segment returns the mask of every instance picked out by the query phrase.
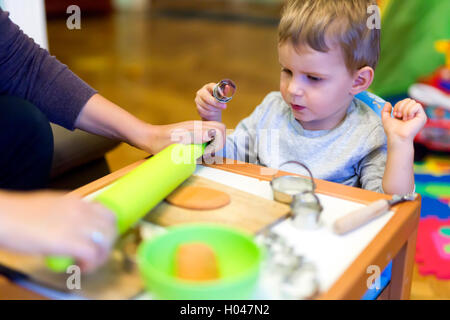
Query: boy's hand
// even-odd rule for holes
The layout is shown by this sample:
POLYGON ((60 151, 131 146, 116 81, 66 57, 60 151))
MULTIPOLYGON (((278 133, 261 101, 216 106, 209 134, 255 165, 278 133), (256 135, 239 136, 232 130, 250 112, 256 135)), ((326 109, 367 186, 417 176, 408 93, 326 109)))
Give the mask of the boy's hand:
POLYGON ((423 109, 422 105, 413 100, 408 98, 397 103, 394 108, 393 117, 391 117, 391 112, 392 106, 388 101, 385 105, 382 111, 382 122, 387 136, 390 140, 394 139, 402 142, 407 141, 412 142, 414 138, 423 127, 427 121, 427 117, 423 109))
POLYGON ((196 94, 195 101, 197 108, 199 114, 204 121, 221 121, 221 112, 227 107, 226 103, 222 103, 216 100, 213 95, 213 89, 216 84, 214 83, 209 83, 204 86, 199 90, 198 90, 196 94))

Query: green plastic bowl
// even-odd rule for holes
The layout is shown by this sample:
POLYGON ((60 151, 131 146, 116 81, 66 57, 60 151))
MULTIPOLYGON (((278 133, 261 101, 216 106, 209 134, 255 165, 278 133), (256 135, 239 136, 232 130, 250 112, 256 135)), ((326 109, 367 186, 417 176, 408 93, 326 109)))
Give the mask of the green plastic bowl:
POLYGON ((148 290, 158 299, 177 300, 206 300, 247 299, 251 298, 258 283, 261 262, 264 254, 263 249, 256 244, 251 236, 232 228, 214 224, 189 224, 178 227, 169 228, 167 233, 145 241, 138 247, 137 258, 139 269, 148 290), (216 280, 198 282, 175 278, 175 254, 179 245, 189 242, 202 242, 213 248, 217 261, 220 278, 216 280))

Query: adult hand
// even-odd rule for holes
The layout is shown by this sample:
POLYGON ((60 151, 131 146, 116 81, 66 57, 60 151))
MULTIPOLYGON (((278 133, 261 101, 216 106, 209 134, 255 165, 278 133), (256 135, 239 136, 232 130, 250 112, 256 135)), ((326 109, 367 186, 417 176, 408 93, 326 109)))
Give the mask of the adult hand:
POLYGON ((116 219, 114 214, 100 204, 87 202, 76 196, 64 194, 59 192, 40 191, 30 193, 0 192, 0 203, 2 210, 0 217, 0 246, 11 250, 33 254, 69 256, 73 257, 83 272, 91 272, 103 264, 107 259, 112 248, 117 234, 116 219), (97 241, 92 237, 97 234, 97 241))
POLYGON ((155 154, 169 145, 174 143, 191 144, 199 144, 210 141, 214 139, 215 143, 205 151, 205 154, 216 152, 222 149, 225 143, 226 135, 226 128, 223 123, 212 121, 186 121, 178 123, 166 125, 149 125, 148 130, 148 134, 143 136, 140 143, 136 147, 140 148, 152 154, 155 154))

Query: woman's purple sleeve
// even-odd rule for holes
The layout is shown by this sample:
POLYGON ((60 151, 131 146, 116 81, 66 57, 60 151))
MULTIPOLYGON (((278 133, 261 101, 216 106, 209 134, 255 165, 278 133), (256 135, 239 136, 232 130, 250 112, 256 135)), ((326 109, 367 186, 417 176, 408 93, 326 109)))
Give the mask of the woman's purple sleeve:
POLYGON ((86 103, 96 92, 95 90, 77 76, 47 51, 41 48, 9 19, 8 14, 0 9, 0 94, 17 96, 29 101, 39 108, 51 121, 73 131, 75 122, 81 110, 86 103))

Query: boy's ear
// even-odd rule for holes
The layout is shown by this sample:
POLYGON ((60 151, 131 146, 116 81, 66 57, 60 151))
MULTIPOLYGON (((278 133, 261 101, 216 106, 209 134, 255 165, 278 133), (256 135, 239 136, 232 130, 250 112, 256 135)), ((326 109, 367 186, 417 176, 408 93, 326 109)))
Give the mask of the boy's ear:
POLYGON ((353 81, 352 86, 350 92, 350 94, 355 95, 368 89, 372 83, 374 76, 374 69, 368 66, 366 66, 356 71, 353 77, 353 81))

